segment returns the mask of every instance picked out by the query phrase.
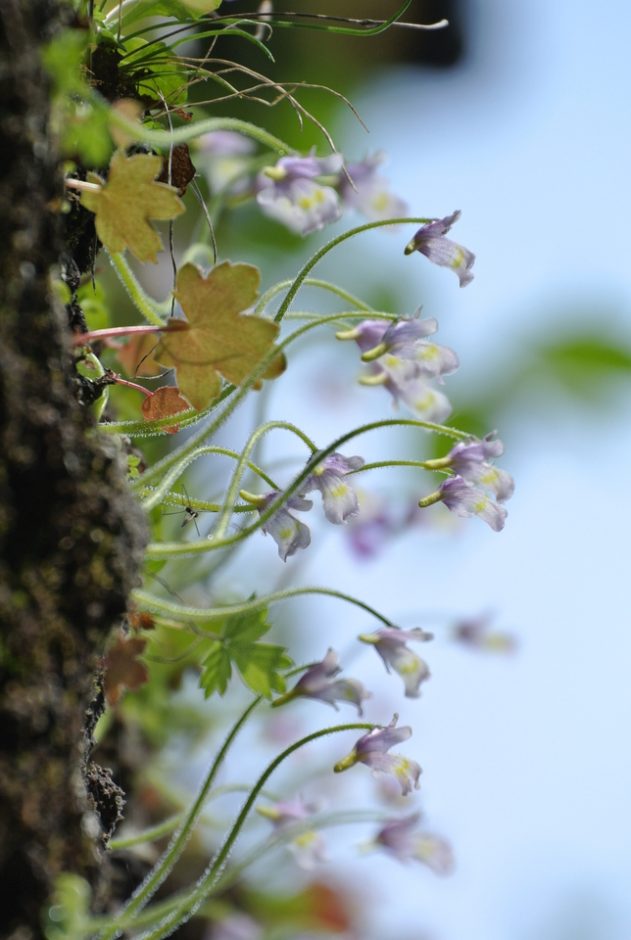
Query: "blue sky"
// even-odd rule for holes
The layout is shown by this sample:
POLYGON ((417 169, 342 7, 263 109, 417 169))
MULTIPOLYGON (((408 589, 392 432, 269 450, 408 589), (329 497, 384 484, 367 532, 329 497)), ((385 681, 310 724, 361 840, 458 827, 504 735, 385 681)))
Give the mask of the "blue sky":
MULTIPOLYGON (((473 519, 456 538, 440 531, 400 542, 385 563, 349 570, 335 538, 310 568, 310 581, 331 581, 331 571, 344 570, 340 585, 414 623, 413 612, 425 608, 463 612, 495 608, 499 624, 516 630, 521 638, 520 654, 511 659, 478 657, 439 643, 427 651, 434 676, 420 702, 408 702, 401 717, 418 728, 409 750, 425 766, 421 803, 432 826, 452 838, 458 859, 457 874, 442 882, 420 869, 363 861, 365 876, 383 901, 383 922, 374 935, 418 940, 423 930, 439 940, 627 940, 631 933, 631 816, 628 805, 631 788, 629 663, 631 656, 628 592, 630 507, 626 493, 630 466, 629 399, 596 416, 546 405, 534 388, 532 412, 525 401, 521 423, 507 427, 505 464, 518 480, 506 530, 498 536, 473 519)), ((550 335, 569 325, 577 308, 592 325, 612 326, 630 340, 631 276, 629 272, 629 52, 631 6, 618 0, 594 17, 595 6, 562 0, 480 0, 468 4, 472 57, 460 68, 443 74, 404 69, 374 80, 357 103, 371 131, 368 144, 361 131, 343 127, 345 152, 386 148, 393 184, 419 214, 443 215, 459 207, 464 214, 453 235, 478 254, 474 284, 459 292, 454 278, 419 258, 404 259, 384 234, 370 241, 375 265, 351 258, 345 271, 367 271, 368 283, 390 277, 404 280, 412 309, 423 299, 426 314, 439 317, 441 339, 456 348, 462 359, 458 388, 466 390, 467 376, 480 376, 530 335, 550 335)), ((326 415, 328 435, 337 416, 326 415)))

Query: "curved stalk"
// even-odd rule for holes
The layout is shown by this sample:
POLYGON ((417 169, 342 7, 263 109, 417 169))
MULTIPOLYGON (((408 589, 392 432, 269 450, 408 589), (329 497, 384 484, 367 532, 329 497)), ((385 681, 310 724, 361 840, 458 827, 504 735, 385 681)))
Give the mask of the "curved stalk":
POLYGON ((296 597, 308 595, 318 595, 332 597, 346 602, 363 610, 388 627, 393 626, 392 621, 374 608, 352 595, 334 589, 308 586, 297 588, 290 588, 278 591, 241 603, 212 608, 197 608, 179 604, 157 597, 142 589, 137 589, 132 592, 132 598, 137 605, 159 615, 165 615, 179 622, 198 623, 206 623, 216 620, 220 620, 228 616, 238 615, 261 609, 270 605, 296 597))

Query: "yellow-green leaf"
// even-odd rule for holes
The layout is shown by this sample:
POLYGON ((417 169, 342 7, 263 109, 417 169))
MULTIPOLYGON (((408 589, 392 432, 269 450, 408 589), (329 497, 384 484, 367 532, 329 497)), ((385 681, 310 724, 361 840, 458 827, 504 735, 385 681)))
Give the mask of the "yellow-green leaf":
MULTIPOLYGON (((185 264, 178 272, 175 295, 186 315, 190 329, 164 333, 153 357, 164 365, 176 368, 180 391, 197 410, 203 409, 218 395, 221 387, 220 375, 233 384, 241 384, 263 358, 271 352, 278 332, 278 324, 260 317, 245 315, 241 312, 255 304, 257 298, 260 276, 257 268, 247 264, 222 262, 205 276, 194 264, 185 264)), ((284 369, 284 357, 279 353, 263 374, 263 378, 273 378, 284 369)))
POLYGON ((81 203, 96 215, 96 229, 98 237, 111 252, 119 252, 127 248, 141 261, 157 262, 157 253, 163 248, 160 237, 148 220, 171 220, 184 211, 184 206, 173 187, 155 181, 162 168, 162 157, 149 154, 138 154, 128 157, 118 150, 111 159, 107 183, 93 174, 88 175, 90 180, 102 184, 99 191, 84 191, 81 195, 81 203))

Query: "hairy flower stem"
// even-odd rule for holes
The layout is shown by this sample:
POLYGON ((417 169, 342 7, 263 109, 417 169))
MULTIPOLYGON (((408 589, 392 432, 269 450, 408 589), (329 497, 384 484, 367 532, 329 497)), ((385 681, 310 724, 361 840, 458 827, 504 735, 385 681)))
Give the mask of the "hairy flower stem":
MULTIPOLYGON (((254 785, 223 844, 195 889, 175 911, 169 915, 155 928, 141 935, 137 940, 161 940, 169 936, 191 918, 215 885, 232 848, 255 802, 268 779, 283 761, 297 750, 315 740, 331 734, 352 730, 373 730, 376 726, 371 723, 349 723, 319 730, 308 735, 286 748, 270 763, 254 785)), ((112 940, 116 934, 110 934, 112 940)))
POLYGON ((213 537, 219 539, 223 537, 229 525, 239 493, 240 484, 248 462, 248 458, 259 442, 269 431, 276 429, 288 430, 295 434, 303 441, 313 454, 318 449, 307 435, 294 425, 284 421, 270 421, 257 428, 250 436, 243 449, 236 466, 225 497, 224 507, 219 518, 213 537))
POLYGON ((323 587, 308 586, 296 588, 290 588, 270 593, 242 603, 212 608, 198 608, 181 605, 157 597, 139 588, 133 592, 134 602, 140 607, 160 615, 165 615, 180 622, 197 623, 205 623, 231 616, 240 615, 264 608, 272 604, 305 595, 317 595, 333 597, 360 608, 388 627, 393 625, 391 620, 372 607, 356 597, 336 590, 323 587))
POLYGON ((165 329, 165 322, 159 312, 160 306, 146 294, 135 277, 124 256, 120 253, 110 252, 105 249, 112 266, 133 303, 145 319, 154 326, 165 329))
POLYGON ((260 514, 257 520, 233 535, 215 539, 213 537, 195 542, 181 543, 150 543, 147 549, 147 557, 158 558, 207 552, 239 542, 258 529, 299 490, 301 485, 326 456, 337 451, 347 442, 365 433, 386 427, 413 427, 426 430, 446 436, 457 441, 467 439, 470 435, 457 429, 417 419, 384 419, 363 425, 342 435, 311 457, 296 478, 260 514))
MULTIPOLYGON (((210 788, 227 753, 238 733, 261 700, 260 695, 249 704, 230 731, 212 763, 193 804, 181 825, 172 838, 167 848, 144 881, 121 911, 119 916, 130 916, 142 909, 166 879, 179 859, 199 818, 210 788)), ((115 923, 101 934, 101 940, 114 940, 120 932, 115 923)))

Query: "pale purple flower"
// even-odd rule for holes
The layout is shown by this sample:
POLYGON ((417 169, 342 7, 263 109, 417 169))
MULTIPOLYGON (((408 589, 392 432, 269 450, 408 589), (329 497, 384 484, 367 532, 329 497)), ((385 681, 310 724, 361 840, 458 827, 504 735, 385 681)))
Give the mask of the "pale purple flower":
POLYGON ((516 637, 508 632, 491 629, 492 615, 488 611, 475 616, 463 618, 455 623, 452 628, 452 635, 456 641, 468 647, 487 652, 509 653, 514 651, 517 645, 516 637))
POLYGON ((358 490, 359 513, 351 519, 347 529, 347 533, 353 553, 360 558, 365 559, 375 556, 385 545, 389 537, 393 535, 399 528, 398 522, 393 516, 390 504, 363 490, 358 490))
POLYGON ((363 642, 374 645, 376 651, 383 661, 388 672, 392 669, 400 675, 404 682, 405 692, 405 697, 416 698, 420 696, 420 685, 430 677, 430 672, 426 662, 407 647, 406 642, 425 642, 432 639, 432 634, 426 632, 419 628, 414 628, 406 631, 392 627, 382 628, 371 634, 363 634, 358 637, 363 642))
MULTIPOLYGON (((313 502, 300 495, 294 495, 267 520, 262 527, 262 531, 266 534, 270 534, 278 546, 278 554, 284 562, 299 549, 308 547, 311 540, 310 531, 307 525, 295 518, 288 510, 292 509, 302 511, 306 511, 312 508, 313 502)), ((265 495, 256 507, 261 514, 280 494, 277 490, 265 495)))
POLYGON ((360 716, 362 712, 362 702, 371 695, 357 679, 334 679, 341 671, 338 660, 338 654, 330 648, 322 661, 310 667, 301 677, 293 689, 275 699, 273 703, 274 708, 298 697, 305 697, 318 700, 330 704, 338 711, 337 701, 344 701, 355 705, 360 716))
POLYGON ((418 788, 421 769, 417 762, 397 754, 391 755, 387 753, 390 747, 408 739, 413 732, 409 726, 396 727, 397 715, 387 727, 373 729, 357 741, 352 751, 344 758, 334 765, 334 772, 342 772, 360 762, 364 764, 377 773, 388 773, 395 776, 401 787, 402 795, 406 795, 414 788, 418 788))
POLYGON ((389 353, 403 359, 416 359, 419 345, 424 339, 437 331, 438 327, 437 321, 433 318, 423 319, 417 316, 398 319, 394 321, 380 320, 364 320, 352 331, 353 337, 364 354, 370 354, 370 358, 389 353))
POLYGON ((514 482, 510 474, 492 465, 488 460, 502 455, 503 451, 503 443, 492 434, 480 440, 474 440, 467 442, 459 442, 453 447, 445 459, 445 465, 450 467, 456 474, 472 483, 487 487, 494 495, 497 500, 501 502, 510 498, 514 491, 514 482))
POLYGON ((453 372, 458 366, 457 354, 449 348, 425 341, 426 337, 432 335, 437 329, 436 319, 405 318, 391 323, 375 320, 366 320, 350 331, 337 334, 340 339, 354 338, 362 352, 362 359, 368 363, 368 370, 359 380, 364 385, 383 385, 391 394, 396 402, 403 402, 410 410, 427 421, 443 422, 451 412, 451 405, 446 396, 431 385, 430 380, 435 379, 442 383, 442 376, 453 372))
POLYGON ((396 403, 402 402, 412 412, 424 420, 438 423, 442 423, 448 418, 452 411, 451 403, 445 394, 432 386, 428 380, 418 376, 407 377, 405 370, 400 369, 394 375, 390 375, 383 384, 392 395, 396 403))
POLYGON ((338 453, 332 453, 326 457, 312 472, 303 485, 304 492, 310 492, 315 489, 319 490, 322 496, 324 510, 327 520, 338 525, 344 523, 357 514, 359 510, 358 499, 355 491, 351 484, 344 479, 347 474, 362 467, 364 463, 363 458, 356 456, 347 458, 338 453))
POLYGON ((382 827, 375 838, 375 843, 385 849, 400 861, 405 863, 412 860, 416 860, 426 865, 437 874, 446 875, 451 873, 454 865, 453 852, 448 842, 441 837, 416 829, 420 819, 420 813, 415 813, 404 818, 390 821, 382 827))
POLYGON ((497 502, 481 487, 475 485, 456 475, 448 477, 441 485, 438 492, 436 501, 440 500, 453 512, 457 515, 463 517, 479 516, 484 521, 495 531, 500 531, 504 526, 507 512, 503 505, 497 502))
POLYGON ((366 216, 370 220, 376 220, 406 216, 408 212, 408 206, 404 201, 390 192, 388 181, 376 171, 386 157, 381 151, 369 156, 362 161, 347 164, 347 171, 352 183, 343 175, 340 179, 340 194, 345 204, 366 216))
MULTIPOLYGON (((291 800, 278 802, 270 805, 257 807, 258 813, 270 821, 276 830, 280 831, 309 818, 317 809, 316 805, 305 803, 300 796, 291 800)), ((316 863, 325 861, 325 844, 321 835, 313 829, 306 829, 290 841, 289 847, 301 868, 312 869, 316 863)))
POLYGON ((230 131, 215 131, 201 136, 197 141, 198 161, 199 167, 206 177, 212 192, 242 193, 251 185, 253 174, 249 171, 255 146, 253 141, 241 134, 230 131))
POLYGON ((471 271, 476 256, 469 250, 445 237, 452 226, 460 217, 460 211, 456 211, 449 216, 442 219, 437 219, 422 226, 415 234, 405 249, 405 254, 410 254, 416 250, 425 255, 429 260, 438 265, 451 268, 458 275, 460 287, 466 286, 473 278, 471 271))
POLYGON ((335 183, 343 162, 341 155, 334 154, 326 158, 289 156, 281 158, 275 166, 266 168, 259 174, 257 182, 257 202, 264 213, 298 234, 304 235, 321 228, 326 224, 339 218, 341 210, 338 194, 334 188, 321 180, 333 175, 331 182, 335 183))

